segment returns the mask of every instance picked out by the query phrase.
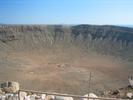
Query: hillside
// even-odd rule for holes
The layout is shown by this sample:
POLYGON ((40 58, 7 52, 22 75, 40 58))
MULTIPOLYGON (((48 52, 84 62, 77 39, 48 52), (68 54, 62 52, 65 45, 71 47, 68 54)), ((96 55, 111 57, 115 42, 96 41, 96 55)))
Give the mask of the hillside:
POLYGON ((118 87, 128 85, 127 76, 133 72, 132 66, 133 54, 133 28, 122 27, 105 25, 104 26, 92 25, 77 25, 73 26, 63 25, 0 25, 0 69, 1 67, 0 74, 0 81, 4 81, 9 80, 19 81, 25 87, 31 89, 36 89, 52 91, 74 93, 78 94, 84 93, 88 91, 88 84, 89 72, 93 73, 92 82, 93 86, 91 87, 93 91, 107 89, 116 88, 120 88, 118 87))
POLYGON ((21 50, 24 49, 28 49, 40 47, 42 48, 46 46, 51 47, 55 46, 56 45, 63 45, 64 47, 67 45, 71 45, 78 46, 83 48, 87 51, 92 49, 98 52, 106 54, 107 53, 116 54, 121 55, 121 53, 130 58, 129 56, 133 57, 132 56, 130 52, 133 51, 132 46, 133 48, 133 29, 131 28, 122 27, 112 26, 106 26, 108 25, 102 26, 87 25, 67 26, 55 25, 47 26, 35 25, 23 26, 1 25, 0 30, 0 35, 1 45, 7 45, 12 48, 19 49, 18 46, 21 46, 21 50))

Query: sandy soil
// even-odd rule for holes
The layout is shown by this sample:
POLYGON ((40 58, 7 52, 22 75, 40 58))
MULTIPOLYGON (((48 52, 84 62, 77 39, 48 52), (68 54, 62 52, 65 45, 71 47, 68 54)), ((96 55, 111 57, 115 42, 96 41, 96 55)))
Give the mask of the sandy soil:
POLYGON ((49 51, 43 50, 41 51, 33 51, 17 52, 1 53, 1 59, 0 66, 1 64, 0 77, 0 81, 9 81, 11 80, 20 82, 21 86, 21 88, 28 89, 47 91, 49 91, 60 92, 65 93, 84 94, 90 91, 94 91, 98 93, 99 91, 104 90, 108 90, 125 86, 129 84, 128 81, 127 76, 133 73, 132 64, 131 65, 127 64, 128 63, 124 61, 119 58, 91 53, 89 54, 85 54, 78 51, 71 52, 67 51, 60 52, 58 51, 49 51), (89 91, 89 78, 90 72, 92 73, 91 82, 91 87, 89 91))

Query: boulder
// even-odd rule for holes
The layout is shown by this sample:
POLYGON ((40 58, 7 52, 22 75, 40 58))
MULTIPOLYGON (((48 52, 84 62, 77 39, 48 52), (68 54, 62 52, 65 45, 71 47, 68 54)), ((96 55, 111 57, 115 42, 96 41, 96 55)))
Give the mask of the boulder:
POLYGON ((25 92, 20 92, 19 95, 20 97, 19 98, 20 100, 24 100, 27 95, 27 93, 25 92))
POLYGON ((133 97, 133 93, 129 92, 126 94, 127 97, 131 99, 133 97))
POLYGON ((1 87, 0 90, 0 94, 2 94, 3 93, 1 87))
POLYGON ((19 83, 17 82, 3 82, 5 83, 1 83, 1 88, 3 92, 8 93, 14 93, 19 91, 19 83))

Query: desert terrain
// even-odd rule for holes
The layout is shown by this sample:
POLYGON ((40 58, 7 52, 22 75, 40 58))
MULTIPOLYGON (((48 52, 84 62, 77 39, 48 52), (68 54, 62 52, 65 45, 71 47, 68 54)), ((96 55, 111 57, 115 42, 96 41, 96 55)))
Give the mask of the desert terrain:
POLYGON ((28 89, 46 91, 62 93, 77 94, 84 94, 90 91, 94 92, 98 94, 101 91, 114 89, 126 86, 129 84, 128 79, 128 75, 132 75, 133 71, 132 64, 133 56, 133 29, 129 28, 114 26, 101 26, 83 25, 71 26, 53 25, 49 26, 45 25, 1 25, 0 28, 0 82, 7 81, 18 81, 23 89, 28 89), (89 90, 89 87, 90 71, 92 76, 89 90))

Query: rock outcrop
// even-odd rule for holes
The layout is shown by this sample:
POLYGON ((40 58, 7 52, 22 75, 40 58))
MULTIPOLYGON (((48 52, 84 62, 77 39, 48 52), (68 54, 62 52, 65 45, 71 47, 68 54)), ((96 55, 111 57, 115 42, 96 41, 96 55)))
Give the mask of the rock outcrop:
POLYGON ((5 83, 1 83, 1 92, 4 93, 15 93, 19 91, 19 83, 17 82, 3 82, 5 83))

